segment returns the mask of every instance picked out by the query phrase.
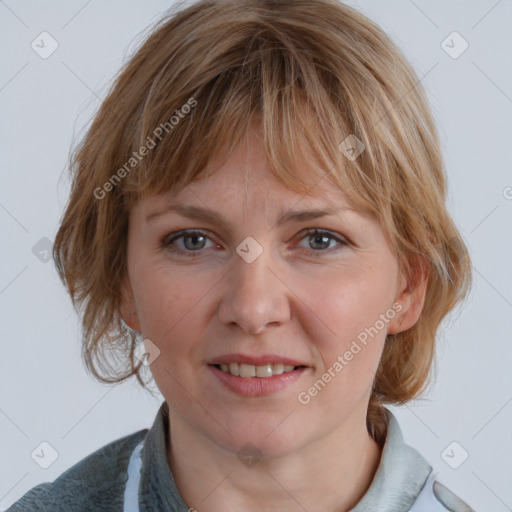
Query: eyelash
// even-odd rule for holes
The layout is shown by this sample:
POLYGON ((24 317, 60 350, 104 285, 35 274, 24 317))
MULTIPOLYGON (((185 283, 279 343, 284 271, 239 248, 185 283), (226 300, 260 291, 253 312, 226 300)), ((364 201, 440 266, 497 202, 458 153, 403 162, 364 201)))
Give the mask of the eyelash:
MULTIPOLYGON (((192 258, 197 257, 201 255, 202 249, 196 251, 179 249, 175 247, 171 249, 171 245, 178 240, 188 236, 201 236, 211 241, 205 232, 198 230, 184 230, 168 235, 163 239, 161 246, 164 249, 174 254, 175 253, 192 258)), ((304 240, 302 239, 316 235, 325 236, 340 243, 338 248, 330 248, 322 250, 310 250, 299 248, 299 252, 316 253, 330 253, 342 247, 350 245, 347 241, 340 237, 328 231, 314 228, 306 230, 304 236, 299 241, 304 240)))

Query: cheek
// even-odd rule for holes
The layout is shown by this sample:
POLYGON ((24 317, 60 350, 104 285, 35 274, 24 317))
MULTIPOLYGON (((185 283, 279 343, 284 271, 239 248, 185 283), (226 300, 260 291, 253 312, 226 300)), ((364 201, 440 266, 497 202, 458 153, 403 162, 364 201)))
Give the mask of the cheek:
POLYGON ((151 271, 140 272, 137 289, 138 308, 143 336, 156 340, 160 344, 170 344, 173 339, 180 338, 180 334, 186 331, 189 338, 198 327, 197 317, 192 320, 195 311, 200 304, 202 298, 206 293, 205 283, 201 284, 197 275, 182 269, 178 272, 153 266, 151 271))
POLYGON ((201 339, 201 332, 204 327, 202 323, 201 312, 203 305, 199 288, 193 277, 182 273, 170 272, 165 269, 156 269, 141 276, 139 291, 139 307, 142 335, 151 341, 160 349, 160 354, 151 365, 151 372, 158 387, 171 403, 181 403, 183 407, 193 407, 193 399, 186 393, 180 392, 181 387, 180 383, 191 383, 196 376, 196 363, 200 365, 201 357, 198 352, 200 347, 193 341, 201 339), (182 364, 188 361, 194 364, 182 364))
POLYGON ((327 339, 346 340, 356 336, 366 328, 370 328, 393 304, 391 273, 387 276, 376 272, 369 272, 365 269, 361 272, 342 272, 332 275, 321 287, 317 281, 305 284, 301 292, 302 296, 310 298, 306 302, 311 311, 318 319, 318 323, 323 324, 323 332, 328 334, 327 339))
POLYGON ((326 421, 340 421, 367 396, 373 384, 384 346, 388 324, 380 320, 390 306, 392 299, 389 287, 382 282, 380 287, 375 285, 375 279, 369 275, 335 280, 320 293, 310 293, 311 300, 308 304, 315 314, 310 317, 315 319, 309 324, 309 335, 318 352, 318 365, 310 382, 311 388, 302 390, 311 396, 311 411, 323 415, 326 421), (338 406, 325 411, 327 404, 338 404, 338 406))
POLYGON ((308 324, 308 334, 318 350, 320 363, 314 378, 321 378, 323 374, 329 371, 336 376, 329 385, 325 397, 331 393, 345 396, 348 401, 352 397, 360 397, 371 385, 380 360, 386 337, 388 326, 394 315, 394 311, 390 310, 393 301, 392 272, 384 272, 382 268, 374 267, 366 267, 356 271, 346 268, 332 274, 323 287, 318 287, 318 279, 308 284, 303 282, 304 286, 300 293, 305 297, 311 297, 307 302, 312 320, 308 324))

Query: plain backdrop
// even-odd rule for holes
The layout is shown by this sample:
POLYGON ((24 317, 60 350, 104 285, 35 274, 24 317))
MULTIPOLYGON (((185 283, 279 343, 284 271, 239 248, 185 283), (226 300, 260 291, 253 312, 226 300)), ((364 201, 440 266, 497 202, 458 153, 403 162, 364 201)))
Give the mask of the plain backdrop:
MULTIPOLYGON (((6 508, 39 482, 51 481, 84 457, 113 440, 150 426, 163 398, 156 399, 140 389, 135 380, 112 388, 98 383, 87 375, 80 359, 80 333, 78 319, 48 255, 69 190, 66 167, 69 150, 98 107, 113 76, 141 40, 141 34, 173 4, 162 0, 56 1, 1 0, 0 5, 0 37, 2 60, 0 68, 1 169, 0 194, 0 226, 2 243, 0 273, 1 394, 0 399, 0 509, 6 508), (50 468, 42 469, 30 455, 46 441, 59 455, 50 468), (30 46, 45 36, 47 52, 57 43, 59 48, 45 59, 30 46)), ((425 87, 440 130, 449 182, 449 208, 470 249, 476 279, 469 300, 443 324, 438 336, 437 381, 424 400, 391 410, 397 415, 405 440, 429 461, 441 481, 478 511, 512 511, 512 269, 512 175, 511 168, 512 77, 509 52, 512 47, 512 2, 508 0, 453 1, 363 0, 347 2, 381 25, 405 53, 425 87)))

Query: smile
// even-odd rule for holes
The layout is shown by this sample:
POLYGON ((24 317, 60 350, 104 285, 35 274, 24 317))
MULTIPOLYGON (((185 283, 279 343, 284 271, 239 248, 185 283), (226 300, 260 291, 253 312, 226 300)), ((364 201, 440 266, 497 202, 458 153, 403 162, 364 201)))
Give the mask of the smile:
POLYGON ((286 365, 282 363, 267 364, 255 366, 256 365, 232 363, 228 364, 222 363, 214 366, 226 373, 244 378, 251 378, 255 377, 262 378, 266 378, 285 373, 288 373, 300 367, 298 366, 286 365))
POLYGON ((305 372, 312 370, 305 366, 299 366, 285 365, 281 363, 275 363, 264 365, 251 365, 243 363, 220 363, 218 364, 210 364, 207 366, 217 382, 221 384, 222 388, 238 395, 249 397, 254 397, 270 395, 278 392, 297 382, 305 372), (274 375, 274 368, 276 372, 274 375))

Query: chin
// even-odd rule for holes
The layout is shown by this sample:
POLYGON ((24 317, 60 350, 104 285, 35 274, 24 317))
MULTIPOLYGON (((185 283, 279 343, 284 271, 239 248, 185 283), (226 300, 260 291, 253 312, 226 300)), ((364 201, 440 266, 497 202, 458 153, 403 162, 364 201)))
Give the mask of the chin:
POLYGON ((291 417, 282 422, 282 418, 277 418, 274 414, 272 421, 268 421, 255 419, 235 421, 231 421, 227 429, 231 435, 230 436, 224 432, 222 436, 211 439, 222 448, 239 456, 250 455, 254 452, 253 456, 268 458, 274 458, 284 456, 298 449, 306 441, 298 438, 297 431, 290 425, 284 425, 291 417))

